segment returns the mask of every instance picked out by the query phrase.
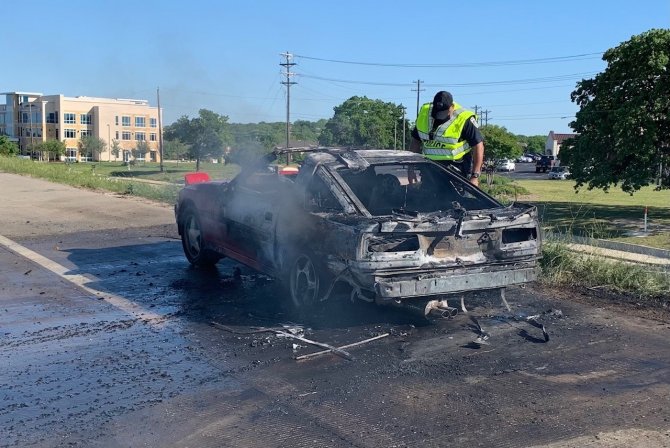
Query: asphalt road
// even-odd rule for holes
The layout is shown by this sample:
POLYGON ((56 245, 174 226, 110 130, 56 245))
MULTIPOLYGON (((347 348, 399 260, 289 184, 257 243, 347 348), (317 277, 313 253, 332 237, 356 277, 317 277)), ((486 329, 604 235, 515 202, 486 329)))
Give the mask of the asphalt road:
POLYGON ((513 309, 509 314, 494 297, 471 298, 468 315, 426 324, 389 310, 340 302, 308 321, 297 321, 281 307, 281 292, 273 280, 243 268, 240 282, 232 276, 237 264, 223 260, 215 271, 192 269, 183 257, 170 208, 130 198, 79 190, 0 172, 0 376, 0 447, 410 447, 670 447, 670 315, 666 311, 619 305, 593 292, 544 289, 536 285, 510 289, 507 297, 513 309), (389 333, 387 337, 350 349, 353 362, 331 354, 297 362, 293 357, 319 350, 300 342, 269 333, 247 333, 259 327, 274 328, 284 325, 303 330, 307 338, 338 346, 389 333), (539 330, 516 318, 539 313, 551 338, 546 343, 539 330), (487 346, 472 344, 477 332, 469 316, 475 316, 490 336, 487 346), (211 325, 212 321, 231 328, 233 333, 211 325))

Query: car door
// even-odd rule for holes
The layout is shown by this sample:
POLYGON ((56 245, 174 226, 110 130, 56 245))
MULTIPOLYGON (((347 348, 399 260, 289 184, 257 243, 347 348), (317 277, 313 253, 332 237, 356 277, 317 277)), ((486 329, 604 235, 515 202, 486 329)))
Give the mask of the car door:
POLYGON ((273 251, 275 236, 275 227, 278 203, 278 175, 262 168, 238 179, 225 194, 221 206, 221 235, 225 235, 225 247, 232 257, 262 272, 269 272, 273 271, 274 255, 273 251))

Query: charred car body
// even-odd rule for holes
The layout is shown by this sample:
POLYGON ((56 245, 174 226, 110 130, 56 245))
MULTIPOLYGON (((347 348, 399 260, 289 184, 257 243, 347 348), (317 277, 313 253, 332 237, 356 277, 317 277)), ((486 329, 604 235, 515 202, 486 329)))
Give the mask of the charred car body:
POLYGON ((536 207, 519 203, 503 206, 454 172, 413 153, 404 151, 319 148, 307 152, 297 174, 282 175, 271 169, 270 161, 245 169, 231 182, 205 182, 188 185, 181 191, 175 209, 177 224, 186 256, 192 264, 212 264, 226 256, 283 281, 293 304, 304 309, 329 298, 335 286, 345 284, 353 297, 386 305, 406 306, 428 314, 431 308, 444 308, 448 297, 474 291, 503 290, 506 286, 534 281, 541 242, 536 207))

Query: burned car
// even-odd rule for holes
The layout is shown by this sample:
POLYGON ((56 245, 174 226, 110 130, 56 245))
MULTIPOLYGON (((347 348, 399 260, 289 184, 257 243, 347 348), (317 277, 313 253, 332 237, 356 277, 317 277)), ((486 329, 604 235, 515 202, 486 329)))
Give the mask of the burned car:
POLYGON ((307 309, 332 296, 334 288, 345 289, 352 298, 413 309, 425 314, 448 312, 446 298, 475 291, 496 290, 534 280, 541 241, 535 206, 520 203, 504 206, 453 171, 413 153, 404 151, 334 148, 317 148, 305 153, 300 169, 278 171, 271 160, 244 169, 231 182, 213 181, 197 182, 182 188, 175 209, 176 219, 186 257, 194 265, 211 265, 223 257, 229 257, 282 281, 292 304, 298 308, 307 309))

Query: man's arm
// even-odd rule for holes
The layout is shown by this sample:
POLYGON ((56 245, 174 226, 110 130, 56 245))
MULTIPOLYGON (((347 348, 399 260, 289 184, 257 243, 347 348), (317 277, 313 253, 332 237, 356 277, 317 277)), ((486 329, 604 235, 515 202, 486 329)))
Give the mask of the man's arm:
MULTIPOLYGON (((475 117, 473 116, 467 121, 461 134, 461 138, 467 141, 471 149, 472 161, 472 174, 477 173, 476 176, 481 174, 484 156, 484 144, 483 142, 484 138, 479 129, 479 126, 475 117)), ((470 182, 474 185, 479 186, 479 178, 470 176, 470 182)))
MULTIPOLYGON (((473 162, 472 165, 472 173, 477 173, 481 174, 484 155, 484 142, 480 142, 471 149, 473 162)), ((479 177, 471 177, 470 181, 473 185, 478 186, 479 184, 479 177)))
POLYGON ((422 152, 421 145, 422 147, 420 140, 416 139, 417 138, 412 137, 410 143, 409 150, 412 152, 416 153, 420 153, 422 152))

